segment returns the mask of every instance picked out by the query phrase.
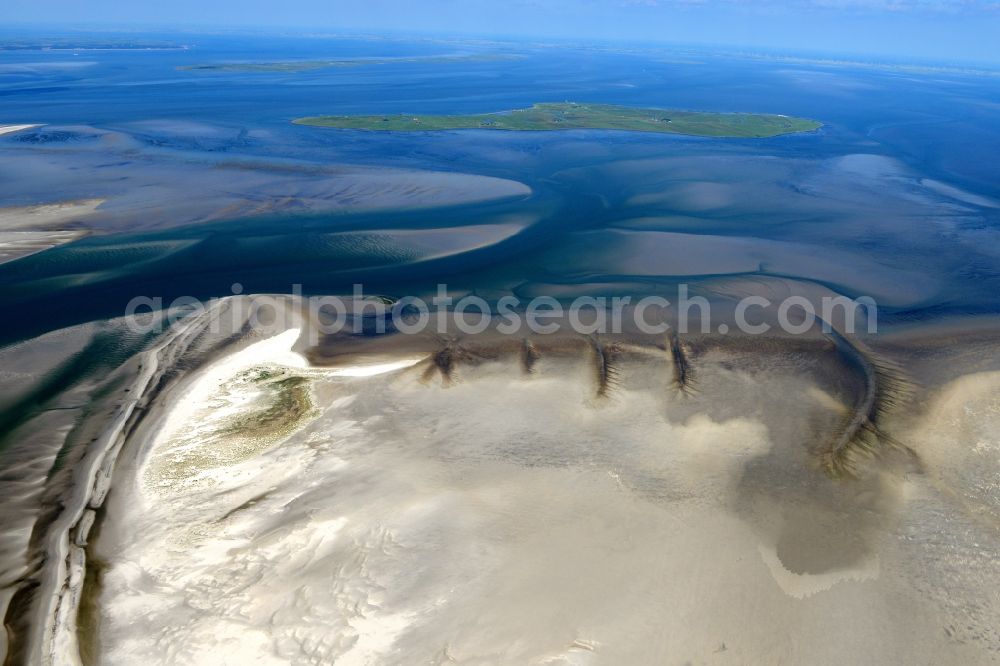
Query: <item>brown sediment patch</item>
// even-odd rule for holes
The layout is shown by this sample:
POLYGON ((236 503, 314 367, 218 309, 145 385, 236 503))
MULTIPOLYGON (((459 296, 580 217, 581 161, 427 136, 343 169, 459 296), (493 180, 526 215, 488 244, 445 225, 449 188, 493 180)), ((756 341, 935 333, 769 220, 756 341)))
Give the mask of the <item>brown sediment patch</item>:
POLYGON ((618 386, 620 375, 618 364, 622 353, 621 347, 615 342, 604 343, 595 336, 590 336, 589 340, 592 347, 595 376, 597 387, 597 398, 606 398, 618 386))
POLYGON ((885 431, 881 424, 890 410, 907 401, 912 393, 912 387, 899 365, 877 355, 860 342, 851 340, 835 332, 831 332, 830 336, 847 365, 855 368, 861 379, 862 387, 853 400, 853 407, 845 417, 840 431, 829 443, 824 445, 820 453, 821 464, 828 474, 838 477, 856 475, 860 458, 874 456, 880 447, 892 447, 913 452, 885 431))
POLYGON ((691 391, 694 383, 694 373, 686 350, 679 336, 676 332, 671 332, 668 338, 670 358, 674 368, 674 386, 683 393, 691 391))
MULTIPOLYGON (((78 642, 82 666, 95 666, 100 663, 99 639, 101 626, 101 609, 100 602, 102 590, 102 579, 107 568, 107 562, 88 551, 85 565, 84 578, 80 592, 76 621, 78 642)), ((95 522, 95 527, 90 536, 91 541, 98 539, 101 521, 99 517, 95 522)))

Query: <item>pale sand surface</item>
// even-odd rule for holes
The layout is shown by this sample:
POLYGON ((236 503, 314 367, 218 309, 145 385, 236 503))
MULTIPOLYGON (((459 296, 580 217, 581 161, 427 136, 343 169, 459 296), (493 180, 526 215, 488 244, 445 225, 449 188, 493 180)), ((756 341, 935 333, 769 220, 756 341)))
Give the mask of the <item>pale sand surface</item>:
POLYGON ((105 199, 86 199, 81 200, 23 206, 0 207, 0 264, 76 240, 88 234, 86 228, 59 228, 83 221, 93 214, 105 199))
POLYGON ((47 229, 52 230, 59 225, 82 219, 95 212, 105 200, 100 198, 20 206, 0 207, 0 231, 41 230, 47 229))
MULTIPOLYGON (((242 371, 261 364, 273 363, 290 367, 301 368, 306 366, 305 359, 290 350, 299 335, 299 329, 291 329, 281 334, 254 344, 218 361, 205 370, 185 393, 184 397, 169 412, 153 446, 167 441, 180 431, 205 426, 203 422, 194 419, 196 414, 203 417, 210 400, 217 394, 220 385, 242 371)), ((213 407, 211 411, 213 420, 223 419, 228 415, 213 407)))
MULTIPOLYGON (((503 361, 465 369, 453 387, 423 381, 411 358, 351 377, 308 368, 292 350, 298 330, 260 342, 210 366, 189 389, 166 404, 166 423, 111 497, 94 554, 107 563, 100 596, 102 664, 455 663, 459 664, 866 663, 986 663, 996 645, 997 601, 986 594, 998 582, 989 555, 1000 543, 934 482, 881 470, 861 481, 838 485, 809 468, 754 406, 787 400, 784 423, 807 422, 837 409, 836 399, 798 400, 817 391, 799 372, 750 373, 731 367, 701 370, 699 390, 724 402, 731 413, 710 415, 664 392, 664 380, 648 362, 624 366, 613 399, 595 402, 587 359, 543 359, 530 379, 503 361), (258 398, 238 376, 264 367, 307 378, 317 408, 286 440, 262 446, 252 438, 195 458, 199 441, 212 441, 230 418, 252 408, 258 398)), ((974 380, 945 390, 922 429, 929 434, 984 415, 963 412, 962 404, 992 405, 995 384, 974 380)))
POLYGON ((0 231, 0 264, 73 241, 87 234, 82 231, 26 231, 6 232, 0 231))

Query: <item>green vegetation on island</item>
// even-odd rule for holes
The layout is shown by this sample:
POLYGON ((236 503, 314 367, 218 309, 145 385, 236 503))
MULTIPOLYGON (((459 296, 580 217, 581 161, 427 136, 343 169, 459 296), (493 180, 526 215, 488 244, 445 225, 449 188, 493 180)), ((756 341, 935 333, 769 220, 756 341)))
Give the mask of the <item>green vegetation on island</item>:
POLYGON ((252 62, 232 62, 212 63, 178 66, 177 70, 188 71, 238 73, 291 73, 330 68, 340 68, 398 64, 444 64, 458 62, 485 62, 514 59, 522 57, 514 54, 455 54, 452 55, 369 58, 354 58, 331 60, 252 62))
POLYGON ((666 133, 700 136, 761 138, 814 130, 823 124, 814 120, 769 114, 697 112, 600 104, 577 104, 568 102, 535 104, 531 108, 502 112, 473 115, 366 115, 305 117, 294 120, 295 124, 344 129, 395 131, 429 131, 469 129, 528 131, 583 129, 613 130, 666 133))
POLYGON ((264 442, 274 442, 295 429, 312 411, 312 404, 309 379, 299 376, 289 375, 284 371, 263 368, 249 378, 252 383, 262 388, 265 393, 262 408, 245 411, 231 421, 221 432, 222 434, 264 442))

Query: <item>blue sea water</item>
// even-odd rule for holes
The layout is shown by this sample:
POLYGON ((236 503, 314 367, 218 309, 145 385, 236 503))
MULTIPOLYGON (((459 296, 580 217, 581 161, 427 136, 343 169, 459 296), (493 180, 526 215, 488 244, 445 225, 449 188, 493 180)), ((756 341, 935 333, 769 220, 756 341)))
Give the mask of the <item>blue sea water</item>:
MULTIPOLYGON (((234 281, 251 291, 287 292, 293 283, 315 293, 340 292, 359 280, 391 295, 444 279, 460 287, 502 286, 530 291, 539 285, 698 280, 664 265, 662 271, 637 270, 622 258, 578 251, 607 244, 609 230, 677 232, 778 243, 769 258, 803 247, 830 249, 836 270, 812 274, 806 260, 775 268, 762 258, 760 272, 816 282, 852 296, 889 292, 884 283, 898 281, 909 293, 886 302, 885 313, 905 318, 997 312, 1000 266, 1000 77, 999 73, 689 50, 369 37, 283 37, 177 34, 134 36, 169 41, 186 48, 162 50, 0 50, 0 124, 45 123, 42 129, 0 136, 0 200, 10 206, 127 192, 129 179, 162 163, 204 165, 256 160, 267 168, 330 169, 344 164, 476 174, 518 181, 532 188, 531 196, 474 204, 376 212, 245 217, 181 227, 148 229, 138 211, 114 230, 0 266, 0 307, 26 313, 1 334, 9 342, 69 324, 115 316, 131 296, 227 296, 234 281), (825 124, 818 132, 767 139, 717 139, 615 132, 501 133, 497 132, 385 133, 326 130, 290 124, 293 118, 316 114, 481 113, 565 100, 683 109, 777 113, 818 119, 825 124), (303 253, 319 235, 387 228, 445 228, 505 221, 515 215, 531 220, 519 235, 488 247, 416 264, 387 257, 350 257, 340 249, 303 253), (105 150, 91 129, 134 138, 135 146, 108 145, 105 162, 82 161, 75 173, 56 182, 25 168, 29 156, 71 163, 76 145, 87 144, 90 156, 105 150), (378 58, 377 64, 275 73, 184 70, 185 66, 209 63, 355 59, 378 58), (450 62, 412 60, 416 57, 479 54, 494 57, 450 62), (871 268, 863 279, 852 278, 862 264, 871 268), (929 283, 908 287, 916 272, 929 283), (102 169, 119 175, 117 184, 100 174, 102 169)), ((227 188, 226 174, 207 170, 216 190, 227 188)))

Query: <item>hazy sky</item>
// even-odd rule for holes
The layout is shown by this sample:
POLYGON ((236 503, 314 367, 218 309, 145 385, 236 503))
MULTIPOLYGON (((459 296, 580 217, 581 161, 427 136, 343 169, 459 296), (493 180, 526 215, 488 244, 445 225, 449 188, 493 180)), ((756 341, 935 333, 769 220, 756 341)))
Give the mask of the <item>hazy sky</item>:
POLYGON ((1 0, 0 25, 20 24, 85 23, 101 25, 169 25, 296 28, 316 30, 384 30, 537 37, 595 38, 760 47, 782 50, 806 49, 856 54, 893 55, 941 60, 972 60, 1000 62, 1000 0, 413 0, 184 0, 149 2, 131 0, 1 0))

